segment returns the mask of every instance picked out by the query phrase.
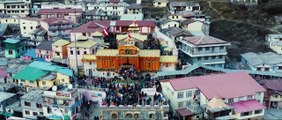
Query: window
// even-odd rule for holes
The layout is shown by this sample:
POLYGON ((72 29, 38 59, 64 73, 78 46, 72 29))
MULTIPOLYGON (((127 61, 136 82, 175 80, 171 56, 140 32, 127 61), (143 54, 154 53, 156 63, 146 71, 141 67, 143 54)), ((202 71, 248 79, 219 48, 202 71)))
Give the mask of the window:
POLYGON ((86 36, 86 33, 82 33, 83 36, 86 36))
POLYGON ((80 55, 80 51, 77 51, 77 55, 80 55))
POLYGON ((210 48, 208 47, 206 47, 206 51, 210 50, 210 48))
POLYGON ((65 80, 63 79, 60 80, 63 82, 65 82, 65 80))
POLYGON ((201 61, 202 58, 201 57, 197 57, 197 60, 200 61, 201 61))
POLYGON ((241 113, 242 118, 244 116, 248 116, 252 114, 252 112, 245 112, 241 113))
POLYGON ((179 102, 178 105, 179 108, 183 107, 183 102, 179 102))
POLYGON ((216 56, 212 56, 212 59, 216 59, 216 56))
POLYGON ((70 54, 73 55, 73 51, 71 49, 70 54))
POLYGON ((92 62, 89 62, 90 65, 92 65, 92 62))
POLYGON ((84 54, 87 54, 87 51, 84 51, 84 54))
POLYGON ((265 71, 269 71, 269 68, 265 68, 265 71))
POLYGON ((202 51, 202 48, 198 48, 198 51, 202 51))
POLYGON ((257 71, 261 71, 261 68, 257 68, 257 71))
POLYGON ((186 98, 191 97, 192 97, 192 92, 191 91, 187 91, 186 94, 186 98))
POLYGON ((33 112, 33 115, 36 116, 39 114, 37 112, 33 112))
POLYGON ((24 25, 23 29, 25 30, 26 28, 24 25))
POLYGON ((31 106, 31 103, 26 101, 24 101, 24 105, 27 106, 31 106))
POLYGON ((224 49, 224 46, 220 46, 220 50, 224 49))
POLYGON ((219 56, 219 59, 223 59, 223 56, 219 56))
POLYGON ((42 85, 46 85, 46 81, 42 81, 42 85))
POLYGON ((282 70, 282 66, 280 66, 279 65, 278 70, 282 70))
POLYGON ((248 95, 247 98, 249 100, 253 98, 253 96, 252 95, 248 95))
POLYGON ((178 92, 178 97, 176 98, 183 98, 184 97, 184 93, 182 92, 178 92))
POLYGON ((228 102, 229 104, 234 102, 234 100, 235 99, 231 98, 227 100, 229 101, 228 102))
POLYGON ((25 111, 26 116, 27 115, 30 115, 30 112, 29 111, 25 111))
POLYGON ((190 106, 191 105, 191 101, 187 101, 186 103, 186 107, 190 106))
POLYGON ((253 114, 258 114, 262 113, 262 110, 255 110, 255 113, 253 114))
POLYGON ((210 58, 207 56, 203 58, 206 60, 208 60, 210 58))
POLYGON ((200 91, 199 90, 195 90, 195 95, 200 95, 200 91))
POLYGON ((60 53, 58 52, 55 53, 57 54, 55 55, 60 56, 60 53))
POLYGON ((38 103, 36 103, 36 107, 38 108, 42 108, 42 104, 38 103))
POLYGON ((32 25, 30 28, 31 29, 33 29, 32 25))
POLYGON ((9 50, 8 54, 11 55, 13 54, 13 51, 11 50, 9 50))

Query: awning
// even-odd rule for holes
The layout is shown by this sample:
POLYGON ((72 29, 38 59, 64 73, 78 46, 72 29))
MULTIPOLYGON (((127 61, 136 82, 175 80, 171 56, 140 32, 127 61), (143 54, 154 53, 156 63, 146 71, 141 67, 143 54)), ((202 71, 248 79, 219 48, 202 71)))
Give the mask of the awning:
POLYGON ((63 119, 64 117, 64 120, 70 120, 70 117, 68 115, 64 115, 63 119))
POLYGON ((232 103, 230 106, 234 107, 235 112, 238 113, 247 112, 257 110, 265 109, 265 105, 264 107, 262 104, 255 100, 246 100, 248 101, 243 101, 232 103))

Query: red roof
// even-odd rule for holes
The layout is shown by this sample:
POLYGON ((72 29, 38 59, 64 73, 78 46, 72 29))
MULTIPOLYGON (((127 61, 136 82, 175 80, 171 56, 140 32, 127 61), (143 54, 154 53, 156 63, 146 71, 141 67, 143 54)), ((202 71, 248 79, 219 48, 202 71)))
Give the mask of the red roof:
POLYGON ((95 21, 91 21, 78 27, 79 28, 75 28, 72 32, 77 33, 81 33, 83 32, 88 33, 92 33, 97 31, 99 32, 103 32, 103 30, 105 27, 109 27, 110 25, 110 21, 106 20, 101 21, 99 20, 93 20, 95 21))
POLYGON ((232 98, 241 97, 243 96, 252 95, 256 93, 257 92, 262 92, 266 90, 261 86, 248 74, 244 72, 235 72, 237 73, 216 74, 209 75, 203 76, 188 77, 184 78, 173 79, 169 80, 170 83, 175 91, 178 91, 188 89, 197 88, 209 99, 216 97, 227 98, 225 99, 232 98))
POLYGON ((241 101, 230 104, 230 106, 234 107, 235 112, 238 113, 247 112, 256 110, 260 110, 265 109, 265 105, 264 107, 262 104, 255 100, 248 100, 246 101, 241 101))
POLYGON ((40 9, 38 13, 38 14, 53 13, 81 13, 84 11, 81 9, 73 9, 65 8, 63 9, 59 8, 61 9, 55 8, 53 9, 40 9))
POLYGON ((0 69, 0 78, 4 78, 8 76, 8 72, 7 74, 6 70, 2 69, 0 69))
POLYGON ((189 116, 193 115, 193 112, 192 112, 186 108, 181 108, 174 110, 180 115, 183 117, 189 116))
POLYGON ((51 18, 46 18, 40 21, 46 22, 48 24, 56 24, 60 22, 58 21, 63 22, 59 24, 68 24, 72 22, 61 18, 53 17, 51 18))
MULTIPOLYGON (((156 26, 155 21, 148 20, 145 20, 141 21, 137 21, 135 22, 139 25, 137 26, 142 26, 155 27, 156 26)), ((131 20, 119 20, 117 21, 116 22, 116 26, 128 26, 134 22, 131 20)))

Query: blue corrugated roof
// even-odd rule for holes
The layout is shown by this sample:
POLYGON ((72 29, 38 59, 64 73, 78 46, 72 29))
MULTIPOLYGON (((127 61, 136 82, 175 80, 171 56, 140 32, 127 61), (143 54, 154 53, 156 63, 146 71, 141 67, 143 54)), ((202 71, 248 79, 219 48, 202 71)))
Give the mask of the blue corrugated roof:
POLYGON ((23 55, 26 56, 33 58, 36 58, 36 53, 35 49, 32 49, 28 51, 23 55))
POLYGON ((8 24, 0 24, 0 36, 3 36, 7 28, 8 24))
POLYGON ((43 70, 52 71, 58 72, 64 74, 64 75, 73 76, 72 72, 73 74, 72 70, 67 68, 56 65, 53 64, 49 62, 35 61, 30 64, 29 65, 29 66, 41 69, 43 70))
POLYGON ((20 40, 18 39, 12 38, 8 38, 3 42, 8 43, 14 44, 20 42, 20 40))

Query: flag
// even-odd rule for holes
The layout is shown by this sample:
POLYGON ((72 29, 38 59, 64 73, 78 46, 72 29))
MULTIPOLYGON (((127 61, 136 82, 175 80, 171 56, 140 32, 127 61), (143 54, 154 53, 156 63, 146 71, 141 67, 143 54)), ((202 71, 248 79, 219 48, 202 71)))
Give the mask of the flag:
POLYGON ((130 32, 128 32, 128 39, 131 39, 130 32))
POLYGON ((193 101, 196 101, 197 99, 197 97, 194 91, 193 97, 193 101))
POLYGON ((105 36, 109 36, 108 29, 106 26, 103 30, 103 35, 105 36))

